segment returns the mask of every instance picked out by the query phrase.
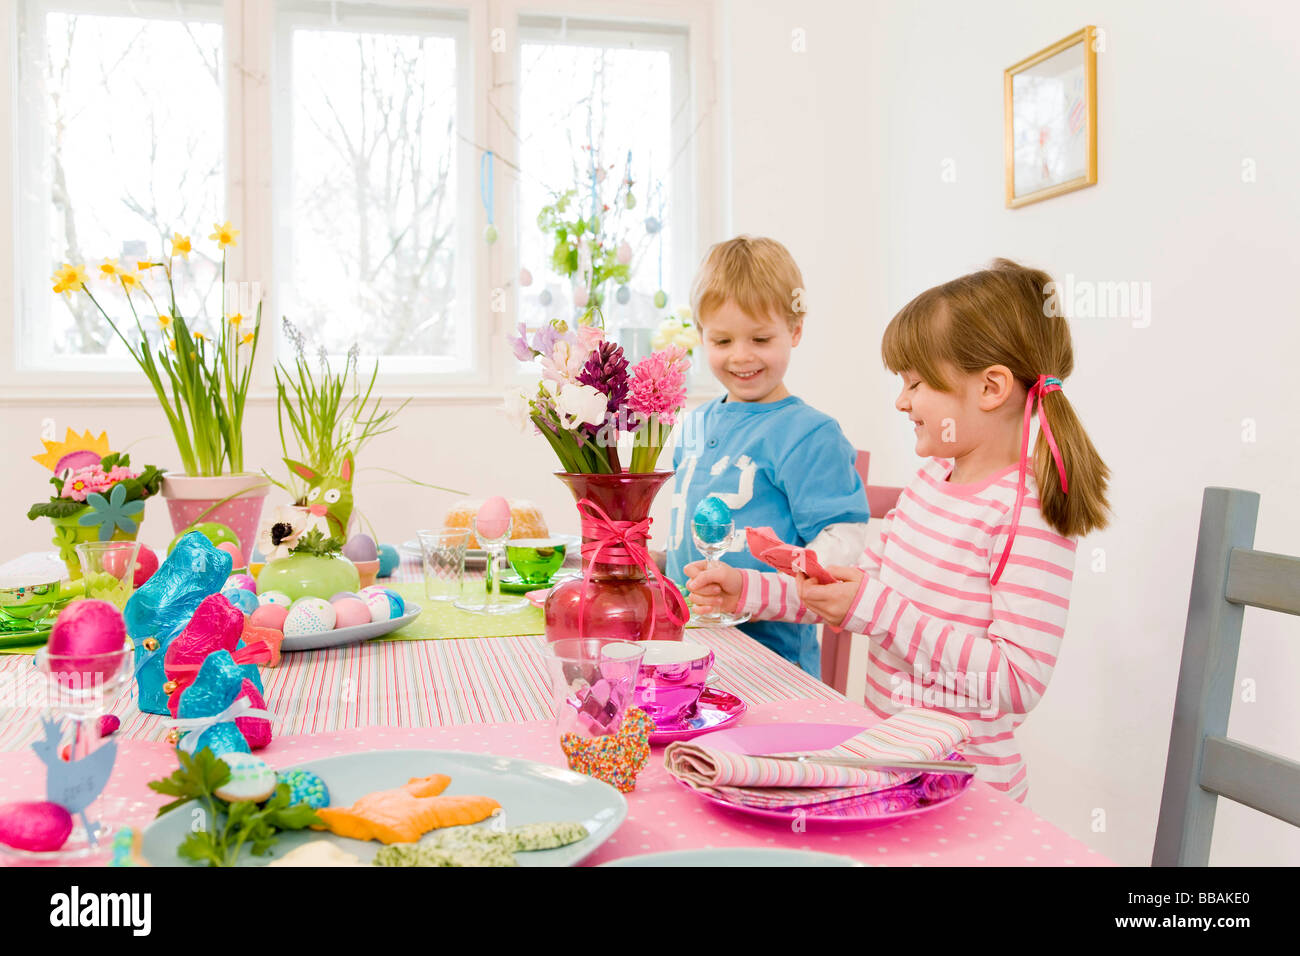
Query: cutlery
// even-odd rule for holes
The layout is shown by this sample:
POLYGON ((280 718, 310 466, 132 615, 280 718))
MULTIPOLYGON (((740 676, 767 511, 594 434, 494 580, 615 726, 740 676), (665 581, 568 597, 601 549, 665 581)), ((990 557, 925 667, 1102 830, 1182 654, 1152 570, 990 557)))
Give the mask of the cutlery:
POLYGON ((862 769, 901 770, 905 771, 914 770, 937 773, 975 774, 976 765, 963 760, 895 760, 897 761, 813 755, 761 755, 762 759, 862 769))

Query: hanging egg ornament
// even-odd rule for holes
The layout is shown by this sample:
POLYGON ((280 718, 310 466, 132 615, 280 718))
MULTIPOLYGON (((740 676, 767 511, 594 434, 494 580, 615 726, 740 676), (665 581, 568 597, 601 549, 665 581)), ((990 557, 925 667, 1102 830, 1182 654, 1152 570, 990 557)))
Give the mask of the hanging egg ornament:
POLYGON ((653 299, 654 304, 656 308, 663 308, 666 306, 668 299, 666 292, 662 289, 655 292, 653 299))
POLYGON ((637 202, 635 197, 630 191, 626 195, 624 202, 626 209, 630 210, 635 208, 637 202))
POLYGON ((498 232, 496 228, 493 224, 489 224, 485 229, 484 234, 484 239, 486 243, 490 245, 496 242, 498 238, 498 232))
POLYGON ((553 297, 549 289, 543 289, 538 296, 538 303, 544 307, 549 306, 552 302, 553 297))
POLYGON ((527 287, 532 284, 533 278, 531 272, 526 268, 521 268, 519 274, 519 283, 521 287, 527 287))
POLYGON ((627 264, 631 262, 633 255, 633 249, 627 241, 624 241, 618 246, 616 254, 617 260, 620 264, 627 264))
POLYGON ((630 300, 631 296, 630 288, 626 285, 621 285, 617 290, 616 295, 616 299, 619 304, 627 305, 630 300))
POLYGON ((648 234, 655 234, 659 232, 661 228, 661 222, 655 217, 648 217, 645 222, 645 227, 648 234))
POLYGON ((597 167, 595 174, 595 178, 598 183, 603 183, 606 178, 606 170, 602 167, 597 167))
POLYGON ((584 286, 575 286, 573 290, 573 301, 576 308, 584 308, 588 304, 589 298, 589 290, 584 286))

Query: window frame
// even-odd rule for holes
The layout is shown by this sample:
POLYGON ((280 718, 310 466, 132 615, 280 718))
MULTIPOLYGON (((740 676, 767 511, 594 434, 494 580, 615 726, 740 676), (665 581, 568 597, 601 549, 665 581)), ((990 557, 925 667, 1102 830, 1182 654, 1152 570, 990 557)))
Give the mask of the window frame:
MULTIPOLYGON (((470 274, 469 306, 474 326, 470 371, 462 374, 380 368, 379 384, 387 395, 443 404, 492 404, 519 379, 505 336, 516 327, 518 270, 516 189, 498 170, 494 210, 499 239, 490 246, 481 239, 488 220, 478 196, 477 163, 480 147, 514 162, 516 150, 507 116, 517 117, 521 18, 548 16, 602 24, 664 23, 685 26, 689 105, 680 121, 689 124, 690 195, 692 232, 675 255, 697 258, 720 233, 728 215, 720 177, 723 137, 716 74, 719 5, 716 0, 448 0, 437 7, 463 11, 466 42, 468 84, 460 93, 459 195, 473 197, 457 231, 467 233, 471 261, 459 270, 470 274), (505 30, 504 51, 493 51, 493 30, 505 30), (504 302, 504 311, 493 311, 493 302, 504 302)), ((250 401, 258 403, 274 399, 273 364, 284 356, 273 276, 278 237, 274 202, 281 169, 267 145, 285 136, 277 126, 275 55, 279 34, 277 5, 263 0, 221 0, 225 35, 226 107, 225 117, 227 215, 243 231, 228 263, 228 274, 264 289, 263 322, 271 322, 254 366, 250 401)), ((0 281, 10 289, 10 323, 0 329, 0 403, 107 401, 135 406, 156 400, 135 365, 116 370, 92 369, 72 372, 76 384, 69 385, 69 370, 22 367, 19 347, 21 296, 15 246, 18 238, 16 90, 19 0, 0 0, 0 50, 8 52, 11 68, 0 73, 0 281)), ((381 0, 384 7, 411 6, 416 16, 430 7, 421 0, 381 0)), ((90 6, 82 0, 70 0, 61 7, 90 6)))

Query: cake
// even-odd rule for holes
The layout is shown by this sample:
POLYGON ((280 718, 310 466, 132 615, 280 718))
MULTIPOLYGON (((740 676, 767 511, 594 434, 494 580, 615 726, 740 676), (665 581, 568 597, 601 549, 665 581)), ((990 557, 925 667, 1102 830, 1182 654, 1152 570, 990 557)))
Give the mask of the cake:
MULTIPOLYGON (((508 499, 511 515, 511 539, 530 538, 548 538, 549 532, 546 523, 538 506, 531 501, 515 499, 508 499)), ((472 520, 486 499, 462 499, 454 503, 445 517, 444 524, 446 528, 464 528, 470 531, 468 549, 481 549, 482 545, 477 540, 473 533, 472 520)))

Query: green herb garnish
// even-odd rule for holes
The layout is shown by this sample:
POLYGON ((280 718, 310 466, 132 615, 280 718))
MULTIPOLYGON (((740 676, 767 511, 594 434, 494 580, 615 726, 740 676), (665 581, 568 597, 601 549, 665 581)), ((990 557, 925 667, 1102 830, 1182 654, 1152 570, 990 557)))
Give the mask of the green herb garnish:
POLYGON ((159 817, 193 800, 201 801, 207 813, 205 825, 189 832, 177 851, 180 857, 217 866, 234 866, 244 844, 249 842, 253 856, 264 856, 277 841, 279 831, 302 829, 322 822, 311 807, 304 803, 290 805, 290 786, 280 782, 272 796, 260 805, 249 801, 229 802, 215 795, 215 791, 230 779, 230 767, 205 748, 194 755, 177 750, 180 766, 169 777, 148 783, 149 787, 157 792, 179 798, 158 809, 159 817))

